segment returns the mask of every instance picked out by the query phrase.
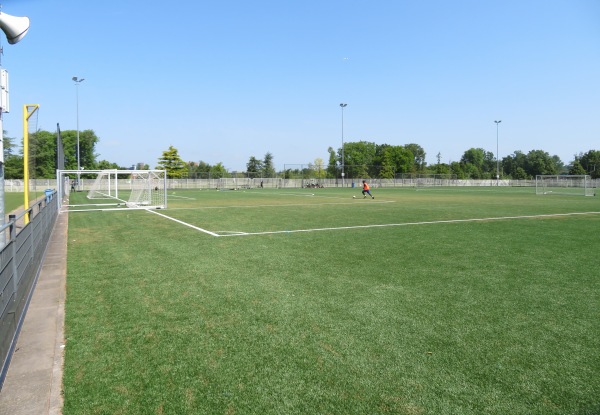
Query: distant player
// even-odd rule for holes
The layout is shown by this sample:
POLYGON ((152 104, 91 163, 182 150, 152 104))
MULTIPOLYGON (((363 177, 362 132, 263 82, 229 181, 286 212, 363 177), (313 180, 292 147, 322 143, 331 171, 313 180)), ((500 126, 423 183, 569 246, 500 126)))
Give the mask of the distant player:
POLYGON ((362 181, 363 185, 363 191, 362 189, 363 198, 367 198, 367 193, 373 200, 374 198, 375 197, 371 194, 369 185, 368 184, 365 179, 362 181))

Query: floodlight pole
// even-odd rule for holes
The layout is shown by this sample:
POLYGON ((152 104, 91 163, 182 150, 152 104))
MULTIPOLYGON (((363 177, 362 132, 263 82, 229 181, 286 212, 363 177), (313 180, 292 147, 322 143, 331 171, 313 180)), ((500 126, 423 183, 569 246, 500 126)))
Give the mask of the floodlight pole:
MULTIPOLYGON (((83 77, 81 79, 75 76, 71 78, 75 82, 76 90, 76 146, 77 168, 78 173, 81 170, 80 155, 80 147, 79 126, 79 93, 78 91, 80 83, 84 81, 83 77)), ((80 184, 80 173, 78 174, 77 186, 79 190, 80 184)))
POLYGON ((499 144, 498 146, 499 140, 498 141, 499 132, 499 123, 501 123, 501 120, 495 120, 494 122, 496 123, 497 129, 497 149, 496 153, 497 163, 497 173, 496 171, 497 186, 499 186, 499 149, 499 144))
MULTIPOLYGON (((2 113, 9 112, 8 95, 8 73, 4 70, 0 70, 0 227, 5 226, 5 212, 4 171, 4 155, 3 134, 2 113)), ((0 12, 0 28, 6 36, 9 44, 17 44, 27 34, 30 24, 29 18, 25 17, 17 17, 8 15, 4 13, 0 12)), ((6 244, 5 230, 0 233, 0 249, 4 248, 6 244)), ((25 205, 25 210, 29 207, 25 205)), ((0 53, 2 52, 0 47, 0 53)))
POLYGON ((342 114, 342 157, 341 164, 342 174, 341 172, 342 178, 342 187, 345 187, 345 179, 344 164, 345 160, 344 151, 344 108, 348 105, 345 103, 340 103, 341 110, 342 114))
POLYGON ((78 77, 74 77, 71 79, 75 82, 76 90, 76 121, 77 149, 77 170, 81 170, 80 157, 80 151, 79 130, 79 95, 78 91, 79 87, 79 84, 85 80, 83 78, 79 79, 78 77))

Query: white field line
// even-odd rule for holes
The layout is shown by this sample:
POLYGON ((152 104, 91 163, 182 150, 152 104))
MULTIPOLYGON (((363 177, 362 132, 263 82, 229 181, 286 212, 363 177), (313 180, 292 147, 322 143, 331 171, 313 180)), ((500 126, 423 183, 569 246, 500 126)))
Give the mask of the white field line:
MULTIPOLYGON (((215 206, 192 207, 188 208, 169 208, 168 211, 181 210, 192 210, 215 209, 229 209, 233 208, 237 209, 248 208, 279 207, 299 207, 297 206, 308 207, 330 205, 339 205, 356 204, 360 202, 363 198, 350 202, 330 202, 310 204, 300 203, 302 204, 265 204, 248 206, 246 205, 215 206)), ((367 204, 371 204, 396 203, 395 201, 373 200, 370 199, 364 203, 367 204)))
POLYGON ((195 200, 197 199, 193 198, 182 196, 172 194, 168 194, 167 197, 170 198, 176 198, 190 200, 195 200))
POLYGON ((70 204, 64 205, 63 206, 71 207, 75 207, 94 206, 118 206, 119 204, 120 203, 116 203, 112 202, 114 203, 105 203, 87 204, 80 204, 74 205, 70 204))
POLYGON ((111 211, 139 210, 143 208, 133 208, 125 207, 121 208, 117 207, 115 208, 111 208, 105 209, 101 208, 89 209, 69 209, 61 210, 60 213, 64 213, 83 212, 91 212, 98 211, 107 212, 111 211))
MULTIPOLYGON (((212 232, 185 222, 160 213, 152 209, 145 209, 146 211, 207 234, 217 237, 231 237, 240 236, 263 235, 282 234, 301 233, 324 231, 377 228, 390 227, 441 224, 477 222, 506 220, 529 219, 591 215, 600 214, 600 212, 581 212, 550 214, 512 216, 462 219, 414 222, 387 224, 362 225, 338 227, 317 228, 307 229, 257 232, 227 231, 217 231, 221 233, 212 232)), ((121 209, 106 209, 108 210, 131 210, 131 208, 123 208, 121 209)), ((89 210, 74 210, 77 211, 91 211, 89 210)))
POLYGON ((148 212, 152 213, 165 218, 176 222, 183 225, 207 234, 218 237, 220 235, 209 231, 205 229, 195 226, 183 221, 176 219, 173 218, 158 212, 154 210, 147 209, 148 212))
MULTIPOLYGON (((246 194, 251 195, 259 195, 263 196, 266 195, 276 197, 281 196, 308 197, 323 198, 327 199, 342 200, 348 200, 348 197, 332 196, 325 194, 320 194, 320 192, 314 193, 295 193, 291 192, 279 193, 273 193, 266 191, 250 191, 246 194)), ((357 189, 357 193, 353 196, 356 196, 356 199, 362 198, 361 192, 363 188, 357 189)), ((245 190, 243 193, 246 193, 245 190)))
POLYGON ((458 223, 490 221, 524 219, 532 219, 554 217, 560 217, 582 215, 591 215, 600 214, 600 212, 578 212, 576 213, 550 214, 535 215, 515 216, 480 218, 432 221, 387 224, 365 225, 356 226, 334 227, 292 230, 257 232, 248 233, 238 232, 233 234, 221 235, 214 234, 217 236, 224 237, 239 236, 261 235, 280 234, 286 234, 304 232, 313 232, 338 230, 363 229, 387 227, 438 224, 458 223))

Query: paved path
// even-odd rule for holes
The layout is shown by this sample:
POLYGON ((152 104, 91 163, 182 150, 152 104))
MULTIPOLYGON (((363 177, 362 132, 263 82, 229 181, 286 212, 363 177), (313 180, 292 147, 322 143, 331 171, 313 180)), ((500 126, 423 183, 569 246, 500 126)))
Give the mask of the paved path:
POLYGON ((58 217, 50 239, 40 273, 17 343, 0 395, 0 415, 60 415, 62 411, 62 378, 64 335, 63 327, 64 321, 64 314, 68 220, 68 214, 62 212, 58 217))

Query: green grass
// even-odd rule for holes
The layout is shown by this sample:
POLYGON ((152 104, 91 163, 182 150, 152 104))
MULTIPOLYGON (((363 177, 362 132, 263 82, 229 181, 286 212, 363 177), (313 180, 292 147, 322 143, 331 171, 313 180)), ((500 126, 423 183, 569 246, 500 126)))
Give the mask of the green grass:
MULTIPOLYGON (((6 215, 10 214, 12 212, 17 209, 22 208, 24 204, 24 192, 4 192, 4 207, 6 215)), ((29 195, 30 205, 40 196, 44 195, 44 192, 35 192, 31 191, 29 195)))
POLYGON ((600 214, 465 221, 472 219, 600 212, 598 197, 536 196, 531 189, 460 189, 438 190, 374 189, 375 200, 364 200, 357 190, 176 191, 169 199, 169 209, 158 212, 217 234, 276 232, 269 234, 215 237, 146 211, 71 212, 69 223, 64 414, 586 414, 600 411, 600 314, 599 247, 600 214))
POLYGON ((22 192, 4 192, 4 208, 7 215, 13 211, 23 206, 24 201, 22 192))

